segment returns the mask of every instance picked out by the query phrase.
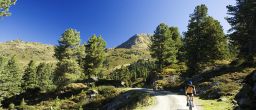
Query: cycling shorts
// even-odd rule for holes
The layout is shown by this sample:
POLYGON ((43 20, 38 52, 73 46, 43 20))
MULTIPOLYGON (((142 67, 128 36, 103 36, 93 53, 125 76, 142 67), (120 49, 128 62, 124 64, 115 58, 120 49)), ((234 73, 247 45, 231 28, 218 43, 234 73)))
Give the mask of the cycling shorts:
POLYGON ((192 97, 193 95, 193 93, 188 93, 185 95, 188 95, 192 97))

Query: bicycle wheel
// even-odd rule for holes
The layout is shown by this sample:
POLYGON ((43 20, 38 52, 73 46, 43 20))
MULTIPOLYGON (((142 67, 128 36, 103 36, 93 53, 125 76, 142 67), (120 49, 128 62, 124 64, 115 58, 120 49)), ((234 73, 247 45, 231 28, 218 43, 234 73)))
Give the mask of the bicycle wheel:
POLYGON ((189 110, 192 110, 192 100, 190 98, 189 103, 189 110))

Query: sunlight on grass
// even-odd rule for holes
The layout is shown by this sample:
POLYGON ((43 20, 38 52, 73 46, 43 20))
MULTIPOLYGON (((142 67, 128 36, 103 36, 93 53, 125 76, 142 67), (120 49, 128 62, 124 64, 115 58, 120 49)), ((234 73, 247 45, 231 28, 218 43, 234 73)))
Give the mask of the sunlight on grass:
POLYGON ((205 100, 199 99, 197 96, 196 101, 197 102, 199 107, 204 110, 232 110, 233 108, 231 102, 229 100, 225 101, 209 100, 205 100))

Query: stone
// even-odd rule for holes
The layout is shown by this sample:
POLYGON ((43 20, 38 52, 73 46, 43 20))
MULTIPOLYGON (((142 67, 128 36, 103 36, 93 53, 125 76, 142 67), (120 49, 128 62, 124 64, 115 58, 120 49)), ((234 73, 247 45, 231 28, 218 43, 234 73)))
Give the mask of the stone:
POLYGON ((256 72, 254 72, 252 76, 253 83, 254 82, 256 82, 256 72))
POLYGON ((248 98, 242 98, 238 100, 238 102, 239 106, 245 108, 243 107, 247 107, 251 106, 251 102, 253 102, 248 98))
POLYGON ((256 95, 256 83, 254 83, 254 85, 252 89, 252 90, 254 94, 255 97, 256 95))
POLYGON ((225 97, 222 97, 218 99, 216 100, 220 102, 222 101, 226 101, 229 100, 225 97))

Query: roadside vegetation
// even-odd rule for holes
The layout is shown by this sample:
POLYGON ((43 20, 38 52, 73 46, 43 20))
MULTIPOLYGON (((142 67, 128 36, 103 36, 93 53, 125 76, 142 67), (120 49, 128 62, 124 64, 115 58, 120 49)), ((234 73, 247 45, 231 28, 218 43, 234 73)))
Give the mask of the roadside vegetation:
POLYGON ((213 109, 220 110, 233 110, 233 106, 229 99, 224 99, 224 102, 223 100, 219 101, 221 100, 208 100, 210 99, 205 100, 197 99, 196 97, 196 103, 198 103, 198 107, 202 109, 203 110, 215 110, 213 109))

